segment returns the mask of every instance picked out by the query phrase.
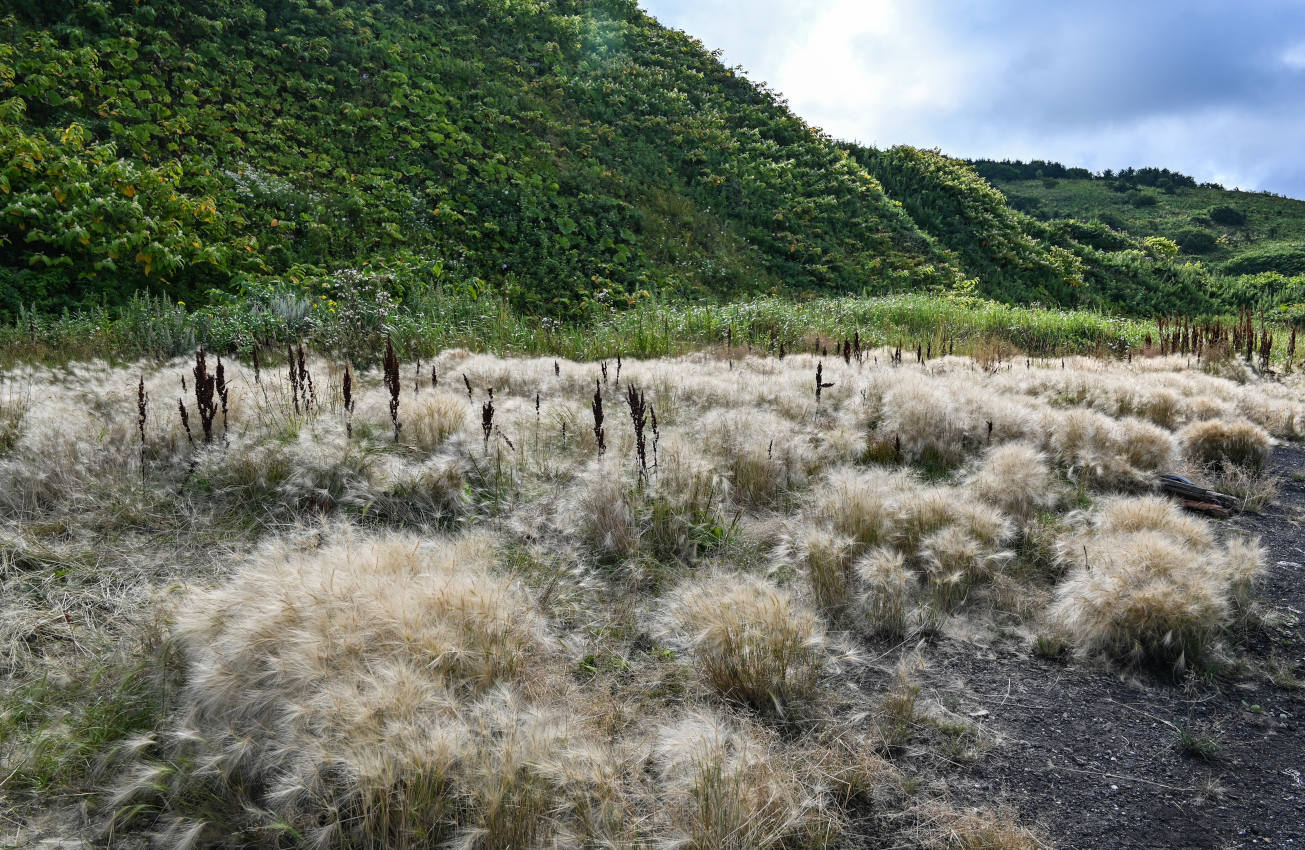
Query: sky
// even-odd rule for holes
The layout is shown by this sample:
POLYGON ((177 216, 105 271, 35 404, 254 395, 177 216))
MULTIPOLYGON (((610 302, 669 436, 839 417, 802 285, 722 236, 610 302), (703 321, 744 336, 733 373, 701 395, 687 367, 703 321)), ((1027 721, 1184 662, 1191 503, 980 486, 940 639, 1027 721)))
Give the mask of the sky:
POLYGON ((1093 0, 1089 2, 1027 0, 640 0, 641 6, 665 25, 681 29, 722 53, 721 61, 784 94, 793 112, 837 138, 883 147, 904 143, 967 158, 1045 159, 1093 169, 1152 166, 1165 167, 1232 188, 1269 191, 1305 200, 1305 0, 1093 0))

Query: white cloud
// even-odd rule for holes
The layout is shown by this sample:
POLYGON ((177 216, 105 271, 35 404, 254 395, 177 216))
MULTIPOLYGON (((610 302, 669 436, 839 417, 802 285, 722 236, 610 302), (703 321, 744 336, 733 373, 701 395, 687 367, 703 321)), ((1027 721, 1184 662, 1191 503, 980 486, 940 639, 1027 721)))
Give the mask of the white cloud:
POLYGON ((1297 71, 1305 71, 1305 42, 1300 42, 1290 47, 1283 52, 1280 57, 1281 63, 1290 70, 1297 71))
POLYGON ((907 0, 834 0, 815 17, 800 43, 778 64, 776 87, 787 95, 794 110, 838 136, 887 141, 903 123, 918 123, 921 116, 949 113, 959 107, 967 95, 967 79, 971 79, 983 59, 962 47, 925 16, 910 13, 914 4, 907 0))

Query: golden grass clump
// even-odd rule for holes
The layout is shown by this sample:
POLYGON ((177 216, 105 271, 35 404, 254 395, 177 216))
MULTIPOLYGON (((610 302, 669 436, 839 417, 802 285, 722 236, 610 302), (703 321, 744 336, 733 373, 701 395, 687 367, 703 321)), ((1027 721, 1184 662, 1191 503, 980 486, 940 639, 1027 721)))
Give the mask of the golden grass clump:
POLYGON ((428 452, 437 449, 451 437, 467 428, 470 421, 468 404, 465 397, 439 390, 433 392, 418 394, 413 400, 406 403, 404 411, 403 434, 407 441, 428 452))
POLYGON ((952 525, 932 533, 921 540, 920 558, 936 609, 941 612, 951 611, 966 598, 975 583, 990 578, 995 565, 1006 559, 1006 554, 993 551, 963 527, 952 525))
POLYGON ((968 488, 982 499, 1010 516, 1025 519, 1054 505, 1057 499, 1053 478, 1044 455, 1029 443, 1015 442, 1000 445, 989 450, 982 463, 967 482, 968 488))
POLYGON ((1182 513, 1174 504, 1160 497, 1113 498, 1103 502, 1090 530, 1060 541, 1061 557, 1072 567, 1057 592, 1052 614, 1081 652, 1099 652, 1134 663, 1168 663, 1179 666, 1203 658, 1225 624, 1248 611, 1254 595, 1254 583, 1263 570, 1263 551, 1256 542, 1235 537, 1220 548, 1204 521, 1182 513))
POLYGON ((1202 658, 1229 616, 1228 577, 1214 553, 1197 551, 1170 535, 1153 529, 1128 533, 1100 534, 1085 539, 1081 558, 1058 589, 1051 615, 1082 653, 1101 652, 1119 660, 1140 664, 1171 664, 1178 668, 1202 658))
POLYGON ((1192 423, 1181 430, 1178 437, 1187 458, 1198 464, 1218 465, 1229 464, 1253 471, 1262 470, 1269 460, 1271 441, 1269 434, 1261 427, 1247 420, 1224 420, 1220 419, 1192 423))
POLYGON ((911 617, 920 583, 917 575, 906 566, 904 557, 901 553, 886 547, 875 547, 858 560, 854 567, 860 589, 858 611, 861 616, 861 624, 866 631, 891 637, 902 637, 910 631, 911 617))
POLYGON ((827 527, 819 526, 801 531, 790 544, 793 560, 805 568, 816 606, 833 620, 838 620, 846 611, 853 595, 852 563, 858 551, 858 543, 852 538, 838 533, 827 527))
POLYGON ((808 438, 795 432, 792 423, 768 411, 734 409, 713 412, 704 417, 701 426, 706 436, 705 445, 721 459, 721 470, 731 483, 731 498, 740 505, 752 507, 769 505, 788 491, 803 486, 814 463, 814 451, 808 438))
POLYGON ((818 698, 827 655, 824 635, 817 615, 797 602, 790 593, 761 578, 749 575, 720 575, 693 581, 677 593, 670 606, 669 616, 673 629, 688 640, 707 679, 725 698, 782 715, 801 709, 818 698))
POLYGON ((1235 537, 1228 541, 1225 547, 1225 554, 1228 579, 1229 595, 1235 614, 1242 617, 1249 611, 1255 596, 1255 584, 1265 572, 1265 552, 1258 539, 1235 537))
POLYGON ((875 545, 887 538, 896 523, 897 503, 903 492, 912 492, 920 487, 908 471, 892 472, 876 469, 862 471, 845 468, 834 471, 818 489, 812 511, 814 521, 828 523, 839 533, 852 538, 862 545, 875 545))
POLYGON ((593 461, 575 483, 575 493, 563 510, 562 522, 565 528, 603 557, 624 557, 634 552, 639 546, 642 536, 642 529, 635 509, 634 496, 624 468, 615 460, 593 461))
POLYGON ((1118 421, 1116 438, 1120 455, 1129 466, 1141 472, 1152 473, 1168 471, 1177 455, 1175 439, 1171 432, 1155 424, 1133 417, 1124 417, 1118 421))
POLYGON ((667 846, 707 850, 749 850, 805 844, 815 835, 828 839, 837 835, 839 823, 833 813, 821 805, 819 792, 809 786, 800 765, 780 753, 772 735, 756 726, 728 720, 715 713, 703 711, 665 725, 658 732, 654 758, 663 785, 672 834, 667 846))
POLYGON ((195 596, 177 613, 175 633, 188 665, 179 726, 171 737, 175 753, 194 766, 193 775, 174 777, 179 797, 199 787, 234 806, 270 813, 320 847, 423 847, 433 840, 475 836, 487 846, 533 846, 565 808, 563 792, 540 770, 570 748, 575 731, 567 713, 552 703, 533 704, 522 695, 548 689, 546 671, 556 647, 544 620, 523 590, 490 570, 491 547, 480 537, 438 542, 396 534, 364 542, 345 538, 313 550, 272 552, 239 572, 227 584, 195 596))
POLYGON ((913 381, 900 383, 884 393, 882 404, 883 416, 879 429, 884 435, 899 438, 903 454, 913 460, 953 465, 964 459, 967 444, 973 437, 968 432, 966 419, 940 383, 920 377, 913 381))
POLYGON ((1049 846, 1038 833, 1021 825, 1015 813, 1005 809, 960 811, 942 807, 934 807, 928 817, 935 825, 933 834, 923 845, 940 850, 1042 850, 1049 846))
POLYGON ((1186 545, 1199 549, 1209 549, 1213 544, 1213 538, 1208 524, 1202 520, 1181 511, 1176 504, 1169 499, 1157 496, 1115 497, 1103 500, 1095 520, 1097 530, 1104 534, 1146 531, 1158 531, 1170 535, 1186 545))

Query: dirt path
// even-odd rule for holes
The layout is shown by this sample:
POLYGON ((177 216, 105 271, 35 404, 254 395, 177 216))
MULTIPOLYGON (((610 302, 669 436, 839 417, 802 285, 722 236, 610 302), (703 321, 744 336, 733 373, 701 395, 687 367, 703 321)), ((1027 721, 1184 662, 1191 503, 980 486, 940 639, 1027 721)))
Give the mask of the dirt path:
MULTIPOLYGON (((999 744, 950 774, 951 793, 976 805, 1004 798, 1015 804, 1024 819, 1040 822, 1060 848, 1230 848, 1275 846, 1305 848, 1305 690, 1277 686, 1262 670, 1257 674, 1236 670, 1214 682, 1177 683, 1125 676, 1103 667, 1077 661, 1064 663, 1032 657, 1025 643, 1011 640, 985 647, 946 641, 931 649, 925 691, 995 734, 999 744), (1207 759, 1183 754, 1177 746, 1181 727, 1218 742, 1219 751, 1207 759)), ((1241 636, 1238 652, 1261 660, 1274 655, 1298 678, 1305 675, 1305 482, 1291 480, 1292 472, 1305 472, 1305 449, 1285 447, 1275 451, 1274 471, 1284 478, 1280 498, 1262 515, 1232 519, 1236 526, 1262 537, 1270 570, 1261 592, 1278 625, 1241 636)))

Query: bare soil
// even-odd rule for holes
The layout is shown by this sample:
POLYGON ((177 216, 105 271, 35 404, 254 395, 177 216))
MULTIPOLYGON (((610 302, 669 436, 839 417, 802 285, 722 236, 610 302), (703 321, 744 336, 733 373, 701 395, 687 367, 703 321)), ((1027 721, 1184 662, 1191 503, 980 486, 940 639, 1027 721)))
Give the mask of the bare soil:
POLYGON ((1004 799, 1017 809, 1022 821, 1038 823, 1056 847, 1069 848, 1182 848, 1305 847, 1305 694, 1298 681, 1305 676, 1305 487, 1305 449, 1286 445, 1275 450, 1272 471, 1283 479, 1279 499, 1260 515, 1245 514, 1226 521, 1231 529, 1259 536, 1267 551, 1268 575, 1261 586, 1262 614, 1257 624, 1229 635, 1228 661, 1179 677, 1162 673, 1124 673, 1101 662, 1036 657, 1025 638, 1008 637, 983 644, 944 639, 929 649, 923 697, 933 699, 980 726, 993 747, 940 772, 953 798, 975 806, 1004 799), (1217 751, 1203 757, 1182 751, 1179 729, 1217 745, 1217 751))

